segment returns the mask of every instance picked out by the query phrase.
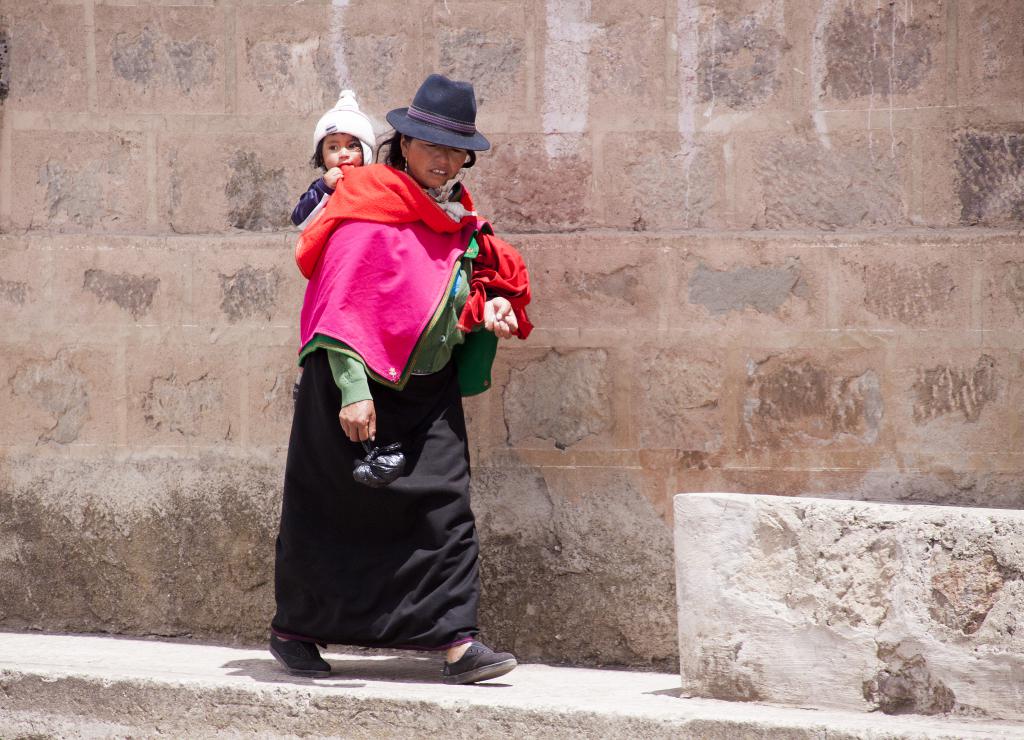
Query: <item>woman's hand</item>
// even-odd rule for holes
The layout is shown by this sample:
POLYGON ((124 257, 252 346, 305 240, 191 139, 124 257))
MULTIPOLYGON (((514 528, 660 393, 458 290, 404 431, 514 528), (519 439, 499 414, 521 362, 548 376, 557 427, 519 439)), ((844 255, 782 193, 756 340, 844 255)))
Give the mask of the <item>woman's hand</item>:
POLYGON ((327 187, 335 190, 338 182, 344 178, 344 176, 340 168, 334 167, 326 171, 322 178, 327 187))
POLYGON ((342 407, 339 413, 339 421, 344 432, 349 439, 354 442, 360 442, 368 440, 374 440, 376 435, 376 419, 374 402, 368 398, 342 407))
POLYGON ((509 338, 518 331, 518 322, 513 312, 511 304, 506 298, 496 297, 486 302, 484 310, 484 328, 492 332, 499 338, 509 338))

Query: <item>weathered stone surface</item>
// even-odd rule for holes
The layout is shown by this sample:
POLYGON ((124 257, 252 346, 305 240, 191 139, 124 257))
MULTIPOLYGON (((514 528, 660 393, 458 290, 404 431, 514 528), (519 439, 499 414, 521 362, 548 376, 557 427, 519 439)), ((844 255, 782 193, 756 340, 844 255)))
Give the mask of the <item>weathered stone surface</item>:
POLYGON ((749 154, 750 164, 744 163, 744 154, 738 154, 741 171, 751 165, 754 182, 743 198, 753 198, 757 204, 756 221, 769 228, 787 228, 808 227, 825 229, 892 226, 904 222, 906 208, 903 179, 907 165, 906 146, 893 135, 869 132, 865 134, 832 135, 826 145, 819 139, 801 135, 773 136, 749 154))
POLYGON ((146 220, 146 173, 143 135, 137 132, 113 132, 109 133, 14 131, 13 146, 19 153, 13 168, 14 179, 20 186, 14 190, 12 220, 17 227, 55 231, 91 231, 100 232, 144 227, 146 220))
POLYGON ((1020 79, 1024 79, 1024 55, 1018 54, 1018 43, 1024 32, 1024 6, 1018 3, 1005 3, 998 0, 973 0, 970 3, 957 3, 957 43, 958 99, 982 104, 1004 101, 1018 103, 1021 95, 1020 79))
POLYGON ((225 55, 224 50, 224 10, 215 8, 146 8, 100 5, 96 9, 97 78, 98 96, 103 108, 128 111, 151 110, 173 112, 221 112, 224 108, 225 55))
POLYGON ((99 269, 91 268, 86 270, 83 276, 83 289, 91 293, 102 302, 112 302, 127 312, 136 320, 147 313, 152 305, 155 294, 160 284, 159 278, 151 275, 134 275, 130 273, 114 273, 99 269))
POLYGON ((466 183, 472 193, 479 210, 504 231, 576 231, 591 222, 590 203, 592 165, 587 138, 577 136, 580 145, 570 154, 554 158, 545 158, 544 137, 533 135, 491 136, 492 150, 481 155, 478 165, 468 172, 466 183), (537 193, 545 193, 538 199, 537 193))
POLYGON ((977 422, 985 405, 997 399, 996 359, 992 356, 983 354, 973 367, 953 367, 946 365, 920 368, 917 379, 911 388, 913 399, 913 418, 916 423, 922 424, 938 416, 949 414, 962 414, 966 422, 977 422))
POLYGON ((10 18, 7 46, 6 61, 7 72, 3 75, 10 88, 4 102, 6 106, 35 110, 85 111, 87 102, 85 34, 81 32, 84 22, 83 6, 15 3, 5 5, 0 12, 10 18))
POLYGON ((230 321, 236 321, 260 315, 270 318, 278 296, 278 287, 283 278, 274 268, 261 270, 248 265, 229 275, 219 275, 223 297, 221 303, 221 308, 230 321))
POLYGON ((185 343, 163 338, 161 353, 144 352, 133 344, 128 347, 129 365, 127 369, 128 397, 128 433, 131 446, 138 448, 166 446, 178 447, 201 444, 224 445, 236 441, 240 433, 241 389, 238 380, 241 364, 238 349, 227 345, 185 343))
POLYGON ((273 540, 279 508, 280 464, 218 457, 207 459, 156 458, 116 464, 107 459, 58 464, 53 461, 6 458, 0 468, 0 506, 6 514, 0 523, 0 583, 7 596, 0 607, 0 620, 6 628, 118 632, 138 634, 185 635, 263 641, 272 611, 273 540), (60 587, 53 585, 55 573, 60 573, 60 587))
POLYGON ((534 324, 546 328, 642 328, 648 326, 661 309, 663 292, 670 289, 665 276, 664 250, 652 243, 645 245, 627 244, 618 238, 567 235, 560 237, 556 245, 545 238, 534 244, 529 236, 509 237, 522 252, 530 273, 531 288, 536 296, 546 296, 529 306, 529 315, 534 324))
POLYGON ((734 340, 723 340, 723 336, 736 337, 741 344, 757 343, 769 332, 820 331, 827 327, 827 298, 829 287, 829 261, 827 252, 815 246, 768 243, 757 240, 714 240, 677 251, 669 258, 676 263, 676 275, 667 292, 672 298, 669 323, 714 336, 716 344, 726 344, 734 340))
POLYGON ((837 281, 840 326, 847 328, 860 327, 872 329, 918 327, 924 328, 967 329, 971 327, 971 310, 973 266, 968 255, 949 254, 941 261, 934 260, 934 251, 914 248, 895 250, 887 247, 858 250, 857 256, 844 257, 837 262, 837 281))
POLYGON ((4 102, 8 96, 10 91, 10 75, 9 68, 10 46, 10 35, 7 26, 6 20, 0 15, 0 103, 4 102))
POLYGON ((17 423, 5 424, 0 433, 0 444, 31 446, 116 443, 118 439, 117 415, 119 390, 117 380, 120 375, 116 355, 110 350, 94 346, 64 346, 53 348, 34 342, 25 347, 5 345, 0 362, 0 402, 17 423))
POLYGON ((958 137, 958 154, 957 163, 958 189, 961 207, 960 223, 992 225, 1024 223, 1024 135, 1016 133, 999 133, 968 131, 958 137))
MULTIPOLYGON (((1000 472, 957 469, 948 465, 928 472, 902 471, 846 467, 829 469, 796 469, 780 470, 770 463, 758 467, 747 465, 732 467, 722 464, 714 456, 680 455, 668 470, 677 492, 697 492, 719 490, 740 493, 766 493, 771 495, 915 504, 935 504, 951 506, 976 506, 993 508, 1024 509, 1024 474, 1014 471, 1000 472)), ((904 459, 914 462, 913 454, 904 459)))
POLYGON ((469 80, 473 82, 479 110, 493 115, 503 108, 514 110, 526 106, 526 87, 529 68, 527 64, 527 42, 522 6, 499 3, 473 3, 474 12, 470 15, 446 13, 443 6, 434 6, 436 22, 439 72, 457 80, 469 80))
POLYGON ((631 664, 669 667, 674 659, 671 545, 669 529, 640 493, 634 478, 616 470, 561 470, 514 467, 474 469, 473 496, 480 532, 483 591, 481 623, 488 636, 528 661, 557 653, 563 660, 588 664, 631 664), (642 540, 644 547, 632 546, 642 540))
POLYGON ((643 449, 671 448, 706 453, 717 451, 723 445, 726 423, 723 397, 727 380, 721 362, 686 348, 649 348, 639 353, 634 406, 639 447, 643 449))
POLYGON ((861 740, 1008 740, 1019 736, 1019 723, 950 718, 886 715, 730 703, 678 697, 678 677, 668 673, 588 669, 534 664, 522 665, 502 679, 475 690, 439 684, 440 657, 396 651, 331 650, 325 655, 335 671, 330 678, 313 681, 285 676, 263 646, 251 649, 178 640, 129 640, 110 637, 0 633, 0 733, 9 738, 69 737, 110 738, 164 736, 202 738, 224 735, 235 737, 335 737, 343 724, 346 738, 446 736, 456 740, 497 737, 629 740, 861 740))
POLYGON ((1015 242, 993 248, 985 258, 983 268, 983 324, 986 328, 999 329, 1017 329, 1024 325, 1024 260, 1019 259, 1019 247, 1015 242))
POLYGON ((690 276, 688 297, 690 302, 703 305, 714 315, 751 308, 761 313, 772 313, 784 304, 791 294, 801 292, 799 261, 792 260, 783 267, 741 267, 731 270, 713 270, 701 262, 690 276))
POLYGON ((538 361, 513 369, 503 395, 504 410, 509 444, 516 445, 538 439, 549 441, 561 450, 592 436, 611 430, 612 420, 609 399, 613 389, 609 374, 609 359, 606 350, 581 350, 563 352, 551 351, 538 361))
MULTIPOLYGON (((425 6, 423 13, 409 12, 409 6, 400 0, 353 0, 347 3, 334 3, 330 11, 329 32, 320 43, 327 43, 333 60, 333 68, 320 70, 327 84, 337 97, 337 89, 349 87, 357 91, 362 109, 379 124, 378 132, 388 128, 384 118, 386 112, 393 108, 407 106, 426 75, 437 70, 436 40, 441 31, 441 24, 430 25, 430 6, 425 6)), ((484 20, 469 23, 487 11, 477 11, 479 4, 460 6, 457 0, 449 3, 453 15, 461 19, 465 27, 481 28, 475 23, 486 24, 484 20)), ((442 4, 435 11, 437 16, 449 14, 442 4)), ((514 30, 514 26, 505 28, 506 35, 514 30)), ((506 13, 511 6, 500 4, 506 13)))
POLYGON ((827 96, 842 101, 868 97, 888 97, 918 92, 927 86, 940 82, 944 59, 945 10, 943 0, 931 0, 912 9, 866 1, 825 4, 832 12, 824 31, 826 66, 824 85, 827 96))
POLYGON ((214 325, 286 327, 294 333, 294 341, 298 343, 298 318, 306 282, 294 266, 292 238, 267 235, 262 242, 240 246, 229 241, 217 241, 197 236, 192 279, 196 297, 193 307, 193 317, 202 324, 214 325))
POLYGON ((288 443, 294 409, 293 388, 299 377, 300 369, 297 364, 297 354, 298 338, 294 342, 278 347, 252 347, 248 352, 249 395, 247 399, 249 424, 248 435, 248 444, 270 448, 285 448, 288 443))
MULTIPOLYGON (((666 85, 663 48, 650 40, 665 37, 665 21, 663 12, 657 7, 645 8, 638 2, 631 13, 623 13, 620 5, 613 0, 590 0, 590 19, 594 24, 593 34, 589 37, 590 51, 588 58, 588 102, 595 114, 590 115, 592 128, 610 128, 620 132, 622 124, 633 122, 646 128, 651 116, 665 107, 666 85)), ((614 149, 610 153, 614 162, 619 152, 614 149)))
POLYGON ((684 692, 709 697, 845 708, 889 713, 956 714, 1018 720, 1024 718, 1022 637, 1017 626, 1017 610, 1024 593, 1024 555, 1019 544, 1024 533, 1024 514, 997 510, 906 506, 730 494, 686 494, 675 497, 675 527, 681 669, 684 692))
POLYGON ((625 146, 622 133, 609 133, 603 135, 598 147, 602 154, 597 179, 600 196, 607 205, 600 217, 600 225, 638 231, 725 226, 726 217, 723 213, 725 169, 720 138, 708 135, 698 135, 689 139, 675 135, 652 135, 630 140, 625 146), (663 162, 662 166, 651 166, 654 161, 663 162))
POLYGON ((291 227, 290 214, 299 196, 307 187, 314 176, 308 165, 309 145, 305 135, 292 137, 274 133, 240 140, 238 136, 170 136, 162 138, 159 148, 160 166, 157 179, 165 216, 173 230, 183 233, 237 229, 248 231, 264 231, 291 227))
POLYGON ((721 105, 736 110, 747 110, 758 107, 773 97, 781 87, 785 77, 781 67, 782 57, 788 49, 783 22, 782 3, 777 0, 768 0, 750 8, 720 9, 714 4, 702 8, 700 24, 700 42, 698 76, 700 101, 713 107, 721 105))
POLYGON ((915 357, 901 357, 888 375, 896 393, 887 408, 889 420, 899 432, 896 441, 901 453, 917 456, 920 465, 930 468, 935 464, 963 466, 980 454, 997 454, 1014 445, 1012 434, 1016 424, 1015 406, 1006 402, 1020 378, 1019 363, 1013 355, 1001 350, 979 351, 966 349, 960 350, 919 352, 915 357))
MULTIPOLYGON (((239 13, 236 22, 236 37, 239 111, 244 112, 286 112, 317 117, 335 102, 340 91, 346 84, 359 90, 355 84, 338 80, 335 58, 331 46, 332 24, 332 9, 326 6, 292 6, 259 5, 246 7, 245 12, 239 13)), ((310 136, 316 118, 309 122, 310 136)))
POLYGON ((747 385, 743 400, 740 439, 745 448, 784 448, 792 446, 873 446, 878 440, 885 411, 879 366, 870 354, 855 353, 847 356, 816 357, 808 355, 769 356, 749 359, 747 365, 747 385))

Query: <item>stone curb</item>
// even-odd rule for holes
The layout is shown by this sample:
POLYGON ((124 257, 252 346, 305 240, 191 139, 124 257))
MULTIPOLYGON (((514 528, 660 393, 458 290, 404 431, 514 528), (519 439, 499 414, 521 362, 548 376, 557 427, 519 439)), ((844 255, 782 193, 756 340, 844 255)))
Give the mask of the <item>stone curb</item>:
POLYGON ((764 738, 845 740, 849 738, 1011 738, 1024 736, 1024 726, 914 717, 889 717, 679 698, 678 677, 666 674, 524 665, 503 679, 476 687, 449 687, 436 683, 440 658, 404 653, 327 654, 336 676, 325 680, 294 679, 283 674, 263 650, 104 637, 0 633, 0 737, 41 736, 112 737, 288 737, 293 736, 400 737, 669 738, 764 738))

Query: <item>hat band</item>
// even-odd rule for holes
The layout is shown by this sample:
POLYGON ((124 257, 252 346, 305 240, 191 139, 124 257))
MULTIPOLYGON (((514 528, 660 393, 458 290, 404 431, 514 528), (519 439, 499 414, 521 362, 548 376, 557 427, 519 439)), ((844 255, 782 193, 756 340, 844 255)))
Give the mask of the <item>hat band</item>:
POLYGON ((407 113, 408 117, 432 125, 460 133, 471 135, 476 133, 475 124, 462 122, 420 109, 414 106, 409 106, 407 113))

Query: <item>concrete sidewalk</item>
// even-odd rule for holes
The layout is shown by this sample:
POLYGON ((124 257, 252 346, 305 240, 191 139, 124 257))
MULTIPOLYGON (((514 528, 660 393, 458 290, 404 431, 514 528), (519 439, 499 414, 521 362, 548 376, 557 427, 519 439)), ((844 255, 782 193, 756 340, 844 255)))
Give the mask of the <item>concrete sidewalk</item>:
POLYGON ((453 687, 439 684, 440 658, 413 653, 372 654, 326 653, 336 673, 329 679, 296 679, 282 673, 267 651, 175 642, 92 636, 0 633, 0 737, 278 737, 301 736, 372 737, 730 738, 793 739, 904 738, 1024 738, 1024 725, 970 720, 858 714, 679 698, 680 677, 670 674, 525 665, 503 678, 477 686, 453 687))

